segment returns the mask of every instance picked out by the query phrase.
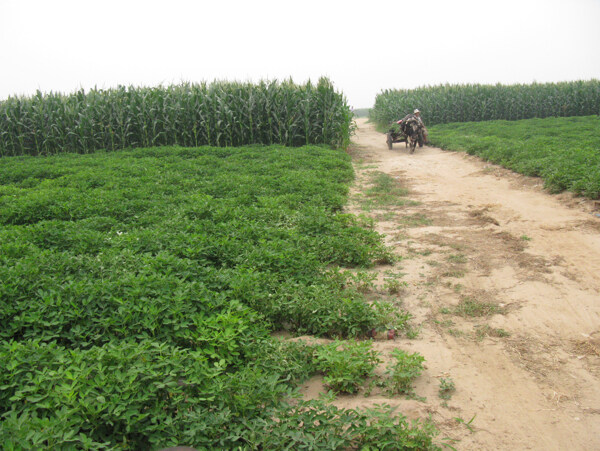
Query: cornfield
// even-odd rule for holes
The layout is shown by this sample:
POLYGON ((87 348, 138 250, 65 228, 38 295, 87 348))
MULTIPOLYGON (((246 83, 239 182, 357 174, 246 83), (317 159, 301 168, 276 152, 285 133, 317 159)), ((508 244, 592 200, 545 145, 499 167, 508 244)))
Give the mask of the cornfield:
POLYGON ((498 85, 444 85, 406 90, 385 90, 377 95, 374 107, 370 113, 370 118, 379 124, 386 125, 412 111, 416 108, 420 109, 427 125, 432 125, 453 122, 460 122, 498 120, 515 120, 535 118, 597 115, 600 113, 600 80, 593 79, 589 81, 582 81, 538 84, 498 85))
POLYGON ((221 82, 150 87, 121 87, 105 90, 93 89, 88 92, 80 91, 70 95, 55 93, 43 94, 39 92, 31 97, 10 97, 0 103, 0 156, 31 155, 46 155, 64 152, 90 153, 102 149, 108 150, 169 145, 188 146, 237 146, 253 144, 277 144, 289 146, 324 144, 340 147, 348 144, 352 127, 352 113, 343 95, 335 91, 331 81, 322 77, 316 85, 309 82, 301 86, 292 82, 263 81, 257 84, 232 82, 221 82))

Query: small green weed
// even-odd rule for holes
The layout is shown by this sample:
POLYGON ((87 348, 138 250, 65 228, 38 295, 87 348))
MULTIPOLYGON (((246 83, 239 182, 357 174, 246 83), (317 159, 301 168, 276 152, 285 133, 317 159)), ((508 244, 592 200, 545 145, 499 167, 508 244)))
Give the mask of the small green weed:
POLYGON ((399 222, 400 222, 401 226, 406 227, 419 227, 431 225, 434 222, 428 218, 424 214, 418 213, 415 214, 402 216, 399 222))
POLYGON ((372 349, 372 342, 368 341, 360 342, 350 342, 334 341, 333 343, 319 347, 315 352, 315 357, 317 368, 325 374, 324 380, 327 386, 336 393, 355 393, 366 380, 368 377, 372 376, 377 365, 380 361, 378 352, 372 349))
POLYGON ((389 362, 386 369, 386 374, 388 378, 386 382, 387 391, 391 394, 403 393, 406 394, 411 394, 413 389, 412 385, 414 380, 423 372, 423 367, 424 357, 417 353, 409 354, 401 349, 394 349, 392 352, 393 361, 389 362))
POLYGON ((449 320, 438 321, 440 320, 435 320, 435 323, 441 326, 442 327, 448 328, 454 326, 455 324, 452 320, 448 319, 449 320))
POLYGON ((387 222, 395 220, 397 216, 397 213, 393 211, 387 211, 378 217, 378 220, 387 222))
POLYGON ((369 291, 375 288, 375 284, 374 282, 377 277, 377 274, 364 271, 359 271, 355 273, 348 272, 349 281, 351 281, 352 286, 356 287, 357 291, 364 293, 369 291))
POLYGON ((388 174, 376 171, 374 171, 371 175, 370 179, 371 187, 366 190, 366 195, 375 196, 383 194, 395 194, 401 196, 406 196, 409 192, 406 188, 402 187, 396 179, 388 174))
POLYGON ((373 303, 372 306, 375 316, 375 323, 378 324, 377 329, 382 330, 388 330, 392 329, 397 331, 406 330, 409 326, 409 322, 414 316, 407 311, 402 309, 390 302, 380 300, 373 303))
POLYGON ((451 398, 456 389, 454 382, 451 378, 440 378, 440 386, 438 392, 438 396, 442 399, 447 401, 451 398))
POLYGON ((464 337, 466 333, 458 329, 453 328, 449 328, 447 331, 449 334, 455 337, 464 337))
POLYGON ((360 226, 371 230, 375 228, 375 219, 365 214, 362 213, 357 216, 358 220, 358 225, 360 226))
POLYGON ((410 192, 395 178, 382 172, 374 171, 369 178, 370 187, 365 190, 366 199, 363 203, 363 210, 369 211, 375 208, 394 206, 416 205, 419 203, 405 198, 410 192))
POLYGON ((369 169, 377 169, 378 167, 378 165, 374 164, 362 164, 357 167, 362 170, 369 169))
POLYGON ((454 269, 450 269, 445 271, 441 274, 443 278, 444 277, 460 278, 464 277, 466 273, 464 270, 454 269))
POLYGON ((405 276, 407 274, 405 273, 400 271, 390 270, 389 269, 384 271, 384 275, 389 278, 401 278, 405 276))
POLYGON ((503 309, 496 304, 495 303, 482 301, 471 297, 464 296, 456 307, 454 308, 453 313, 459 316, 466 317, 484 317, 493 315, 499 313, 503 313, 503 309))
POLYGON ((486 324, 484 325, 476 326, 475 337, 476 335, 477 340, 481 341, 486 337, 493 337, 502 338, 509 337, 510 333, 503 329, 499 328, 493 328, 486 324))
POLYGON ((384 280, 384 289, 390 294, 398 294, 403 290, 408 287, 408 283, 406 281, 402 281, 395 279, 388 278, 384 280))
POLYGON ((447 260, 452 263, 462 264, 467 263, 467 257, 462 254, 453 254, 448 257, 447 260))
POLYGON ((471 432, 475 432, 474 431, 472 424, 476 416, 476 413, 468 422, 463 419, 460 417, 455 417, 454 419, 457 423, 462 424, 471 432))
POLYGON ((406 330, 405 333, 407 338, 410 339, 416 339, 420 334, 421 330, 421 326, 417 327, 411 326, 409 325, 406 330))

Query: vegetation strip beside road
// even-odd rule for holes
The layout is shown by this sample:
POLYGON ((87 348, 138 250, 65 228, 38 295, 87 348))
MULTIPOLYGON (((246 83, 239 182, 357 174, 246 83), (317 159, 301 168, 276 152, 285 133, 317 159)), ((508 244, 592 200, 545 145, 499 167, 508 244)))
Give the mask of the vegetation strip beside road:
POLYGON ((430 130, 430 138, 433 145, 449 150, 465 151, 525 175, 541 177, 550 191, 555 193, 567 190, 594 199, 600 198, 600 119, 596 116, 580 117, 532 119, 517 121, 492 121, 473 123, 456 123, 433 126, 430 130))

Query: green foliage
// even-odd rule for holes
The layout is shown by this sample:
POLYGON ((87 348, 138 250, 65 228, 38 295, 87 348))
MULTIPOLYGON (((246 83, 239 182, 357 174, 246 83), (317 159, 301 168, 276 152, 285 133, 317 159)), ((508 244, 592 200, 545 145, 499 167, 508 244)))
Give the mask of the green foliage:
POLYGON ((360 427, 365 432, 361 434, 362 441, 359 447, 362 451, 377 450, 431 450, 440 448, 433 444, 431 439, 436 433, 433 424, 428 422, 422 423, 414 420, 409 428, 406 418, 402 416, 398 417, 388 405, 382 405, 366 411, 368 422, 360 427))
POLYGON ((400 225, 408 227, 417 227, 428 226, 434 222, 422 213, 416 213, 411 215, 403 215, 400 219, 400 225))
POLYGON ((449 400, 452 396, 456 389, 454 382, 451 378, 440 378, 440 384, 438 392, 439 397, 444 400, 449 400))
POLYGON ((431 423, 415 421, 410 422, 402 415, 395 412, 390 406, 384 405, 364 410, 342 409, 316 401, 311 401, 289 406, 271 413, 276 421, 259 420, 253 424, 254 440, 248 440, 248 449, 303 449, 346 450, 350 449, 395 451, 400 450, 440 450, 438 446, 434 444, 432 438, 437 433, 431 423))
POLYGON ((374 208, 383 208, 395 206, 402 206, 414 203, 406 197, 409 192, 407 188, 403 186, 401 182, 396 178, 384 173, 378 171, 374 171, 369 174, 370 185, 365 191, 365 198, 361 201, 363 210, 371 210, 374 208))
POLYGON ((462 296, 460 302, 448 313, 453 313, 459 316, 466 317, 485 317, 505 312, 499 305, 492 302, 483 301, 469 296, 462 296))
POLYGON ((336 212, 342 206, 352 172, 346 156, 336 151, 306 147, 301 154, 289 149, 274 148, 238 149, 149 149, 115 154, 73 155, 43 159, 25 158, 0 160, 2 190, 16 193, 0 199, 2 256, 0 293, 8 300, 0 313, 0 320, 5 321, 0 337, 37 338, 87 346, 129 336, 166 339, 174 343, 205 343, 200 334, 214 322, 228 323, 232 332, 223 339, 232 344, 250 332, 241 325, 257 320, 257 311, 277 326, 290 322, 297 331, 322 335, 360 335, 375 326, 376 317, 355 286, 336 287, 324 272, 327 265, 368 266, 387 252, 378 233, 360 227, 354 217, 336 212), (21 182, 47 167, 63 169, 62 177, 38 179, 34 187, 19 187, 21 182))
POLYGON ((353 128, 353 115, 343 95, 335 91, 331 81, 322 77, 316 85, 309 82, 301 86, 291 82, 263 81, 258 84, 225 82, 163 86, 151 88, 131 86, 105 90, 80 91, 70 95, 55 93, 43 94, 39 92, 33 97, 11 97, 0 103, 0 156, 31 155, 48 155, 65 152, 90 153, 101 149, 114 150, 129 148, 174 145, 181 146, 238 146, 252 144, 278 144, 292 146, 323 144, 342 147, 348 144, 353 128))
POLYGON ((391 329, 398 331, 403 330, 409 333, 410 329, 409 321, 413 318, 412 314, 400 308, 396 305, 392 303, 383 301, 377 301, 372 303, 372 307, 374 310, 377 318, 377 322, 379 325, 376 329, 379 331, 387 331, 391 329))
POLYGON ((475 413, 472 418, 468 421, 466 421, 460 417, 455 417, 454 420, 459 424, 463 424, 472 434, 475 430, 472 424, 473 422, 476 417, 475 413))
POLYGON ((201 352, 180 349, 150 341, 111 343, 101 348, 95 347, 85 351, 65 349, 56 345, 30 341, 20 343, 14 342, 2 342, 0 357, 4 369, 1 376, 0 406, 9 423, 2 426, 3 443, 19 444, 20 435, 27 431, 31 433, 26 442, 34 447, 45 446, 52 448, 69 445, 75 447, 83 445, 87 438, 99 443, 110 443, 115 437, 138 446, 150 447, 147 437, 155 440, 168 438, 170 433, 181 434, 173 424, 173 420, 195 406, 212 402, 215 398, 216 380, 223 385, 222 369, 210 364, 201 352), (23 415, 28 418, 25 431, 18 427, 23 415), (36 428, 47 420, 51 426, 50 430, 36 428), (155 427, 156 423, 163 424, 162 428, 155 427))
POLYGON ((475 326, 475 336, 477 340, 482 341, 485 337, 489 337, 504 338, 510 336, 510 333, 505 330, 501 328, 494 328, 486 324, 480 325, 475 326))
MULTIPOLYGON (((359 219, 341 212, 353 174, 347 154, 322 147, 304 147, 299 151, 275 146, 243 148, 191 148, 169 147, 42 157, 0 158, 0 368, 0 441, 5 449, 151 449, 186 443, 201 449, 262 449, 270 443, 301 444, 317 447, 321 440, 285 427, 303 416, 318 415, 324 431, 345 429, 336 410, 291 411, 287 405, 295 385, 318 370, 312 346, 279 342, 269 337, 271 330, 284 328, 326 336, 361 336, 392 321, 378 307, 368 304, 356 283, 336 267, 367 267, 387 252, 379 234, 363 228, 359 219)), ((357 431, 345 443, 361 443, 363 435, 377 436, 377 426, 367 426, 369 416, 352 412, 357 431)), ((427 430, 413 429, 400 419, 394 437, 431 437, 427 430)), ((381 437, 389 437, 387 425, 381 437)))
POLYGON ((385 290, 389 292, 389 294, 398 294, 408 287, 408 282, 399 280, 392 277, 384 279, 384 286, 385 290))
POLYGON ((417 353, 410 354, 400 349, 394 349, 391 355, 393 360, 388 363, 386 370, 386 374, 388 378, 385 382, 390 393, 399 393, 412 394, 412 382, 423 372, 423 367, 424 357, 417 353))
POLYGON ((420 109, 426 124, 431 125, 455 122, 487 121, 492 120, 515 120, 535 118, 596 115, 600 114, 600 80, 593 79, 588 81, 575 81, 571 82, 506 85, 499 84, 495 85, 448 85, 430 86, 407 90, 385 90, 377 95, 374 106, 370 111, 370 118, 382 126, 386 126, 411 112, 416 108, 420 109))
POLYGON ((553 192, 570 191, 592 198, 600 198, 600 135, 598 131, 600 127, 600 119, 596 116, 581 117, 534 119, 513 122, 499 121, 480 123, 448 124, 430 128, 430 138, 434 144, 446 149, 465 151, 525 175, 542 177, 547 188, 553 192))
MULTIPOLYGON (((345 449, 367 445, 382 449, 439 449, 431 442, 434 431, 430 425, 408 421, 387 407, 364 411, 338 409, 315 401, 290 405, 278 398, 290 394, 277 375, 270 375, 253 366, 232 374, 210 364, 200 354, 147 341, 116 343, 83 351, 66 349, 53 344, 31 342, 24 344, 13 342, 0 344, 0 363, 10 362, 0 376, 2 395, 10 400, 10 410, 4 414, 0 429, 0 438, 4 449, 156 449, 183 443, 193 444, 197 449, 303 449, 345 449)), ((294 352, 303 352, 300 345, 294 352)))
POLYGON ((317 368, 325 374, 325 382, 330 388, 336 392, 349 393, 355 393, 367 378, 371 376, 380 360, 378 356, 378 352, 372 349, 372 342, 368 341, 360 342, 344 342, 336 341, 330 344, 318 347, 315 352, 315 357, 317 368))
POLYGON ((385 195, 396 196, 400 197, 408 195, 408 190, 404 187, 391 175, 377 171, 375 171, 370 174, 370 180, 371 186, 366 191, 367 196, 375 197, 385 195))

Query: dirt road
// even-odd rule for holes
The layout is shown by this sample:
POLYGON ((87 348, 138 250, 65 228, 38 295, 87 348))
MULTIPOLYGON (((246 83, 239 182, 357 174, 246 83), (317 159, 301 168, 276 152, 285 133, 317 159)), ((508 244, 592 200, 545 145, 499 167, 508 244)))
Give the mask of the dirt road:
MULTIPOLYGON (((394 266, 378 268, 380 286, 395 272, 404 285, 398 299, 415 317, 413 323, 422 327, 418 338, 376 342, 376 347, 386 355, 395 347, 423 354, 428 368, 418 380, 414 392, 423 399, 388 398, 381 394, 338 397, 337 406, 362 407, 384 403, 394 405, 408 417, 431 417, 445 437, 458 440, 452 445, 458 450, 600 450, 600 219, 594 214, 594 203, 564 195, 545 194, 539 180, 520 176, 467 155, 424 146, 411 155, 403 144, 395 144, 392 152, 386 148, 385 137, 364 120, 359 120, 359 129, 350 150, 358 176, 353 191, 351 211, 375 218, 375 228, 386 236, 386 242, 402 260, 394 266), (365 208, 364 194, 374 170, 392 176, 410 190, 405 205, 388 208, 365 208), (457 390, 446 403, 437 395, 441 378, 453 380, 457 390)), ((305 385, 306 396, 313 397, 324 388, 318 378, 305 385)))

